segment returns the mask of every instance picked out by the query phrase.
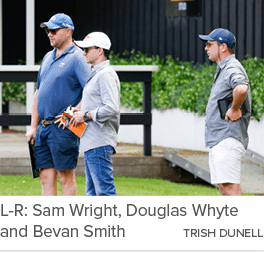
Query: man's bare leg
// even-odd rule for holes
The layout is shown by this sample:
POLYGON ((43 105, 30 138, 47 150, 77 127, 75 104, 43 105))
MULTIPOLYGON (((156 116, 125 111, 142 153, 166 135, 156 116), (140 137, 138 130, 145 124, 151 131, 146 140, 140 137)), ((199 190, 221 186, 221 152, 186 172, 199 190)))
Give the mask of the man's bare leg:
POLYGON ((57 194, 57 173, 54 168, 55 167, 50 167, 48 168, 42 169, 40 173, 40 179, 42 186, 42 196, 56 196, 57 194))
POLYGON ((222 195, 227 196, 243 196, 243 192, 242 191, 241 186, 240 184, 226 183, 222 183, 224 184, 219 184, 219 189, 222 194, 222 195))
POLYGON ((61 184, 62 190, 63 195, 66 196, 76 196, 77 194, 77 188, 75 178, 75 170, 73 169, 70 170, 58 171, 59 180, 61 184))

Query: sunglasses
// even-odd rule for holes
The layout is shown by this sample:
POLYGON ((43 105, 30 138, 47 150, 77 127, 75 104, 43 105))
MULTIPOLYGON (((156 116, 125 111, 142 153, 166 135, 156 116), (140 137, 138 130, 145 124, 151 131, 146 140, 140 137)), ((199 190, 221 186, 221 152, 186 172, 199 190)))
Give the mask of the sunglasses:
POLYGON ((83 51, 86 53, 89 53, 87 52, 91 49, 98 49, 100 47, 92 46, 94 47, 84 48, 83 47, 83 51))
POLYGON ((50 32, 52 35, 56 35, 57 31, 62 29, 66 29, 64 28, 53 29, 45 28, 45 31, 48 36, 50 32))
POLYGON ((213 44, 217 44, 217 42, 212 42, 214 43, 210 42, 207 42, 206 45, 206 47, 209 47, 213 45, 213 44))

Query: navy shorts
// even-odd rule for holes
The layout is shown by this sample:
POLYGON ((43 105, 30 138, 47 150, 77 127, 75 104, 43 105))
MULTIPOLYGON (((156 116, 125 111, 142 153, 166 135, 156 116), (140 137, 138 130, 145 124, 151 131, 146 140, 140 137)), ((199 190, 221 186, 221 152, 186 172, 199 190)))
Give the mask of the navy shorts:
POLYGON ((79 152, 79 138, 68 129, 58 128, 58 124, 53 124, 43 127, 40 123, 37 133, 35 141, 35 147, 34 149, 35 153, 36 165, 37 169, 42 169, 54 166, 55 170, 66 170, 75 169, 77 164, 79 152))

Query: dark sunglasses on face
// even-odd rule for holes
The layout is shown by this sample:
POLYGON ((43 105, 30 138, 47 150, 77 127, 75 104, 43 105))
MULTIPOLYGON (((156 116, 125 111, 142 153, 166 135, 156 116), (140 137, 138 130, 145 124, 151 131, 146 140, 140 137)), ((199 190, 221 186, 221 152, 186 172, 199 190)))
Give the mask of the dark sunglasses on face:
POLYGON ((206 47, 210 47, 214 44, 217 44, 219 42, 212 42, 214 43, 210 42, 207 42, 206 45, 206 47))
POLYGON ((61 29, 65 29, 63 28, 53 29, 45 28, 45 32, 46 32, 48 36, 50 32, 52 35, 56 35, 57 31, 61 29))
POLYGON ((89 53, 87 52, 91 49, 98 49, 100 47, 92 46, 94 47, 84 48, 83 49, 85 53, 87 53, 89 53))

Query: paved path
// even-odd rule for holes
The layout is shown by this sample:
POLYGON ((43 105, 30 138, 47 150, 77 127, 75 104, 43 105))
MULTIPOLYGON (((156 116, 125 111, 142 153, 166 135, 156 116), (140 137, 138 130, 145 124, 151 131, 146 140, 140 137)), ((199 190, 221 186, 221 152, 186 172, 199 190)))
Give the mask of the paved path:
MULTIPOLYGON (((24 157, 28 157, 29 153, 28 152, 28 148, 25 136, 25 133, 1 133, 0 136, 0 158, 24 157)), ((117 147, 117 152, 116 156, 143 156, 143 147, 142 145, 138 145, 125 143, 119 143, 117 147)), ((162 157, 165 148, 159 147, 152 147, 152 155, 162 157)), ((83 153, 80 153, 81 158, 83 155, 83 153)))

